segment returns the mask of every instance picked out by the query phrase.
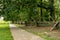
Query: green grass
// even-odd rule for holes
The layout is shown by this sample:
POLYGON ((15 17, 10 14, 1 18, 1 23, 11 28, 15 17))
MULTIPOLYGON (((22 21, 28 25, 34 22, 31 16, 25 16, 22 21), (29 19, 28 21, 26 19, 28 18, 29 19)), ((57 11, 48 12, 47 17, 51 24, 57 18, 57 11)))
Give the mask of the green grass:
POLYGON ((4 21, 0 21, 0 40, 13 40, 9 27, 9 24, 8 23, 4 21))

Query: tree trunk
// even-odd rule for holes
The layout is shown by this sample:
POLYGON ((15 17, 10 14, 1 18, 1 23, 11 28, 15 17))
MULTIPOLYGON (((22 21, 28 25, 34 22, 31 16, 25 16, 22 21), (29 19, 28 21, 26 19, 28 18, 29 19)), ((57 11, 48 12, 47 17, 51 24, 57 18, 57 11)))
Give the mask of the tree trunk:
POLYGON ((50 21, 54 21, 55 19, 54 7, 54 0, 49 0, 50 2, 51 9, 50 10, 50 17, 51 15, 50 21))
POLYGON ((53 27, 52 27, 50 31, 51 31, 55 29, 59 29, 59 25, 58 27, 59 23, 60 22, 56 22, 53 27))
POLYGON ((42 10, 42 0, 39 1, 41 1, 40 5, 41 5, 40 11, 41 21, 43 21, 42 10))

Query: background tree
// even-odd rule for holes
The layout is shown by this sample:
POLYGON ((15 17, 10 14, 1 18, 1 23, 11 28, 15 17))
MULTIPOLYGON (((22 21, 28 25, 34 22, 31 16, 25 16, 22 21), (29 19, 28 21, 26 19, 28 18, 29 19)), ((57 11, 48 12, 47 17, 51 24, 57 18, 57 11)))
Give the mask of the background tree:
POLYGON ((58 15, 57 11, 58 13, 60 9, 59 9, 57 5, 59 3, 55 2, 58 0, 3 0, 3 4, 2 2, 3 6, 3 9, 2 14, 5 18, 6 19, 4 20, 13 21, 19 22, 19 21, 23 22, 23 21, 27 23, 25 24, 32 24, 32 23, 37 25, 42 21, 52 21, 56 19, 58 15), (56 9, 56 7, 57 7, 57 8, 56 9), (56 16, 56 14, 57 14, 57 15, 56 16))

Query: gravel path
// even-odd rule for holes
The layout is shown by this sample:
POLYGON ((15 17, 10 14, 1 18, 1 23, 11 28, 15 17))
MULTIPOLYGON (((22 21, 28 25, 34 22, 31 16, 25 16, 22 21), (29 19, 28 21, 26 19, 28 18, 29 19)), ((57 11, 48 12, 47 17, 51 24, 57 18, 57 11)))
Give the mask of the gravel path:
POLYGON ((10 30, 12 34, 14 40, 44 40, 44 39, 40 37, 28 32, 15 26, 14 24, 10 24, 9 27, 10 25, 10 30))

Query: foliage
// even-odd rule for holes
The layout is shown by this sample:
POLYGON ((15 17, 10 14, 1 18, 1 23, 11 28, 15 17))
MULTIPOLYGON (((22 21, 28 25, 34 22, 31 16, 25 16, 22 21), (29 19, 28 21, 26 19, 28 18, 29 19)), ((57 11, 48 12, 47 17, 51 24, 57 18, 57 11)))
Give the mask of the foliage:
POLYGON ((50 0, 41 0, 43 1, 39 0, 3 0, 2 5, 3 3, 3 10, 1 16, 2 14, 5 18, 5 20, 14 21, 41 21, 41 17, 43 21, 51 21, 53 18, 53 21, 57 19, 57 16, 59 20, 60 19, 59 15, 60 15, 59 13, 60 13, 60 12, 59 12, 60 8, 57 8, 60 6, 56 4, 60 4, 56 1, 58 0, 52 0, 54 1, 50 0), (41 11, 42 9, 42 13, 41 11))

